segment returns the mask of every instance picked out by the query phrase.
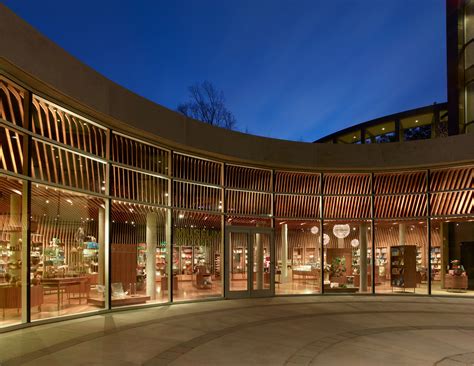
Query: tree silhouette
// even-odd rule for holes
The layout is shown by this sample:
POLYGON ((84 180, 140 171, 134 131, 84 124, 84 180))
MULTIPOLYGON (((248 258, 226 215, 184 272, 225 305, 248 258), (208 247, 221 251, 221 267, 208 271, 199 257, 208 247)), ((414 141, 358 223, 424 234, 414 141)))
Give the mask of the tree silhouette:
POLYGON ((235 129, 237 123, 233 114, 229 111, 225 105, 225 100, 224 93, 216 88, 210 81, 205 81, 200 84, 196 83, 188 88, 189 94, 189 101, 182 103, 177 106, 177 111, 188 117, 193 118, 212 125, 229 129, 235 129))

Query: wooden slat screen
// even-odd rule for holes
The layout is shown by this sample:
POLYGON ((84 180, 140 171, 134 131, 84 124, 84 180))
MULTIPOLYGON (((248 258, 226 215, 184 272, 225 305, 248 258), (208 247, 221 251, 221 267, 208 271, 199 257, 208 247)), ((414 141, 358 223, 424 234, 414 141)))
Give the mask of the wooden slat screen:
POLYGON ((197 158, 175 153, 173 156, 173 176, 181 179, 217 185, 221 185, 221 176, 222 164, 217 162, 197 158))
POLYGON ((24 127, 24 112, 23 107, 24 91, 13 83, 5 79, 0 76, 0 118, 7 121, 19 126, 24 127))
POLYGON ((371 214, 371 196, 326 196, 324 199, 324 218, 368 218, 371 214))
POLYGON ((32 166, 32 177, 44 181, 98 193, 104 193, 105 189, 105 184, 106 164, 93 159, 90 159, 61 148, 47 144, 33 138, 32 150, 31 154, 32 158, 31 162, 32 166))
POLYGON ((413 195, 374 196, 375 214, 375 218, 393 218, 416 217, 423 217, 427 215, 427 202, 425 194, 411 194, 413 195))
POLYGON ((32 132, 42 136, 100 157, 105 158, 106 154, 106 147, 107 129, 99 127, 69 112, 65 109, 52 105, 37 97, 33 97, 32 118, 33 116, 32 132))
POLYGON ((23 161, 23 135, 16 132, 0 125, 0 169, 11 171, 15 173, 22 173, 23 161))
POLYGON ((313 194, 320 194, 320 174, 293 173, 295 172, 275 172, 275 187, 273 191, 283 193, 290 193, 313 194))
POLYGON ((272 198, 271 194, 241 191, 226 190, 227 208, 227 214, 262 215, 271 215, 271 210, 272 198))
POLYGON ((167 205, 168 186, 169 182, 168 179, 163 178, 115 166, 113 166, 112 173, 112 183, 111 194, 116 197, 125 199, 138 201, 151 204, 162 205, 167 205))
POLYGON ((419 193, 426 192, 426 172, 420 171, 414 172, 388 173, 380 173, 374 174, 374 190, 375 194, 405 193, 419 193))
POLYGON ((370 174, 357 174, 335 173, 329 174, 324 174, 324 194, 333 195, 366 194, 371 194, 371 178, 370 174))
POLYGON ((253 217, 233 216, 227 216, 227 217, 226 221, 228 225, 243 226, 253 226, 270 227, 271 225, 271 221, 272 220, 261 217, 253 217))
POLYGON ((474 215, 474 190, 470 190, 468 191, 452 192, 438 193, 434 193, 430 195, 431 213, 432 216, 447 215, 474 215))
POLYGON ((222 211, 221 193, 222 189, 202 185, 198 185, 189 183, 174 181, 173 184, 173 206, 181 208, 208 211, 222 211))
POLYGON ((430 172, 430 191, 444 191, 448 190, 469 189, 474 189, 474 167, 470 167, 454 168, 435 170, 430 172))
POLYGON ((169 174, 168 169, 169 152, 151 145, 127 138, 121 135, 113 134, 112 137, 112 160, 115 162, 141 169, 160 174, 167 175, 169 174))
POLYGON ((277 194, 275 197, 275 217, 287 217, 310 218, 320 218, 320 198, 317 196, 293 195, 288 195, 277 194))
POLYGON ((268 170, 264 170, 231 165, 226 165, 225 174, 225 186, 229 188, 238 188, 242 189, 267 192, 271 191, 272 172, 268 170))

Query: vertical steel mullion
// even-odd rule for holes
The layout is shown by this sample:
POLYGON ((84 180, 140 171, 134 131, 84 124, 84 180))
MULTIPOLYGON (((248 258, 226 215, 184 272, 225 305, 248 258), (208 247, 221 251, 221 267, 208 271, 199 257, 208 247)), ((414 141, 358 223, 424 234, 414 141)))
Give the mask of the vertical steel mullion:
POLYGON ((270 280, 270 292, 272 296, 275 296, 275 277, 276 255, 276 247, 274 238, 275 238, 274 231, 275 233, 275 214, 274 210, 275 206, 275 196, 274 192, 275 182, 275 170, 272 170, 271 181, 271 198, 272 196, 271 204, 272 202, 271 209, 271 216, 272 214, 271 223, 272 231, 270 237, 270 248, 269 246, 270 254, 270 274, 269 272, 270 280))
MULTIPOLYGON (((31 180, 22 183, 22 211, 21 215, 22 237, 22 245, 21 258, 22 262, 21 273, 22 278, 21 301, 21 323, 27 323, 31 322, 31 281, 30 277, 31 269, 30 265, 31 247, 31 180)), ((31 135, 22 135, 23 145, 23 160, 22 173, 26 176, 31 177, 31 153, 32 139, 31 135)), ((24 127, 32 132, 32 92, 26 91, 23 103, 24 107, 24 127)))
POLYGON ((227 252, 226 248, 227 244, 226 235, 226 218, 225 214, 226 210, 225 187, 225 164, 221 162, 220 180, 221 190, 220 188, 221 200, 221 205, 220 203, 222 213, 221 218, 221 229, 220 260, 220 264, 221 286, 222 296, 225 298, 227 294, 227 274, 226 267, 228 264, 227 259, 227 252))
MULTIPOLYGON (((170 240, 169 247, 168 275, 168 302, 172 304, 174 296, 173 292, 174 280, 173 261, 174 247, 173 240, 174 236, 173 223, 173 219, 174 209, 172 208, 176 203, 173 198, 174 175, 173 156, 174 152, 170 151, 168 155, 168 173, 169 177, 168 186, 168 202, 169 208, 168 212, 169 218, 166 224, 168 225, 169 235, 170 240)), ((178 259, 180 256, 178 252, 178 259)))
MULTIPOLYGON (((371 173, 371 243, 372 241, 371 250, 371 284, 372 288, 371 293, 375 295, 375 283, 376 285, 375 278, 375 246, 376 248, 375 241, 375 233, 374 216, 375 212, 374 185, 374 173, 371 173)), ((364 254, 367 255, 367 253, 364 254)))
POLYGON ((112 166, 111 162, 112 154, 112 130, 108 128, 106 138, 106 176, 105 193, 107 197, 105 208, 106 226, 105 231, 106 234, 104 242, 106 255, 105 256, 105 263, 101 264, 104 266, 104 280, 106 295, 104 298, 105 302, 104 307, 108 310, 112 309, 112 293, 111 289, 112 281, 112 247, 111 243, 113 227, 112 222, 112 209, 113 205, 110 196, 112 191, 115 191, 111 185, 116 183, 112 181, 112 166))
POLYGON ((321 279, 321 288, 320 293, 324 295, 324 279, 325 275, 324 270, 324 264, 325 260, 324 255, 324 193, 323 195, 324 184, 323 180, 325 175, 322 173, 320 175, 320 225, 321 229, 320 232, 320 255, 321 261, 320 265, 321 279))
POLYGON ((428 295, 431 295, 432 290, 431 285, 431 209, 430 198, 431 200, 430 191, 430 182, 431 176, 430 178, 431 171, 427 169, 426 174, 426 185, 427 207, 427 239, 428 243, 427 264, 428 270, 427 275, 428 291, 428 295))

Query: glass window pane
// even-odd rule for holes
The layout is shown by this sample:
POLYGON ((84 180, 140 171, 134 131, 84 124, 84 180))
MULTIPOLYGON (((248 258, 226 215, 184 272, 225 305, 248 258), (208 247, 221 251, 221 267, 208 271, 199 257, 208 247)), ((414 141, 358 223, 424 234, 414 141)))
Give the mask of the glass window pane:
POLYGON ((0 169, 2 169, 21 174, 23 169, 23 135, 13 130, 0 125, 0 169))
POLYGON ((33 100, 32 116, 33 120, 32 127, 32 131, 37 134, 78 149, 90 154, 105 158, 106 154, 106 148, 107 130, 77 115, 34 95, 33 100))
POLYGON ((431 278, 432 294, 441 295, 474 295, 474 219, 470 218, 451 218, 449 219, 433 219, 431 222, 431 233, 432 241, 430 257, 431 257, 431 278))
POLYGON ((24 91, 19 87, 14 84, 1 76, 0 77, 0 118, 4 120, 23 127, 24 115, 23 105, 24 101, 24 91))
MULTIPOLYGON (((19 180, 0 175, 0 254, 0 305, 2 313, 2 318, 0 318, 0 327, 17 324, 21 322, 22 304, 22 290, 25 280, 22 276, 22 250, 24 250, 22 243, 22 194, 23 182, 19 180)), ((38 301, 36 302, 37 306, 41 306, 41 291, 34 287, 32 293, 39 293, 38 301)))
POLYGON ((371 274, 372 262, 372 244, 370 228, 370 221, 366 220, 354 221, 340 221, 328 220, 324 222, 324 234, 327 235, 324 241, 324 257, 325 261, 324 268, 325 273, 324 284, 324 289, 325 293, 370 293, 372 286, 372 278, 371 274))
POLYGON ((32 284, 31 301, 31 316, 34 320, 98 310, 104 307, 105 285, 105 258, 106 254, 105 241, 105 203, 103 199, 33 183, 31 201, 32 210, 31 223, 31 280, 32 284))
POLYGON ((112 307, 137 305, 149 303, 168 302, 168 273, 170 250, 170 241, 168 223, 169 210, 161 208, 135 203, 126 203, 114 200, 112 203, 111 258, 112 307))
POLYGON ((275 231, 276 263, 275 280, 275 290, 276 294, 307 294, 320 293, 321 289, 321 226, 320 221, 300 220, 277 220, 275 231))
POLYGON ((427 294, 428 269, 428 251, 427 220, 401 220, 397 221, 389 220, 379 220, 375 222, 375 240, 376 287, 375 289, 377 293, 411 294, 427 294))
POLYGON ((173 301, 182 301, 222 296, 222 286, 223 250, 221 224, 222 216, 208 213, 175 210, 173 218, 173 268, 174 278, 173 301))

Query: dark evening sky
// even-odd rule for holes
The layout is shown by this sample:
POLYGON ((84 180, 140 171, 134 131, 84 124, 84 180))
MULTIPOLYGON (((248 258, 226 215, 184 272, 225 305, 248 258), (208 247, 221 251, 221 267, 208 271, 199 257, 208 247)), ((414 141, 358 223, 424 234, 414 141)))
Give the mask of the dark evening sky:
POLYGON ((187 98, 187 86, 207 79, 225 92, 228 106, 235 114, 240 129, 255 134, 277 138, 311 141, 342 128, 377 117, 446 100, 445 0, 328 0, 150 1, 93 1, 68 2, 55 0, 41 1, 5 0, 5 4, 41 32, 82 61, 112 80, 147 98, 172 109, 187 98))

